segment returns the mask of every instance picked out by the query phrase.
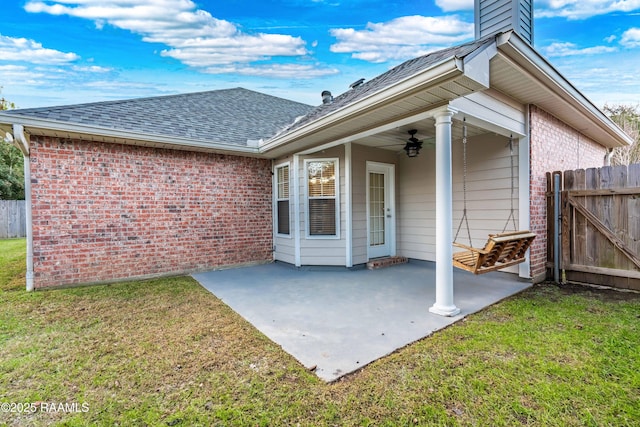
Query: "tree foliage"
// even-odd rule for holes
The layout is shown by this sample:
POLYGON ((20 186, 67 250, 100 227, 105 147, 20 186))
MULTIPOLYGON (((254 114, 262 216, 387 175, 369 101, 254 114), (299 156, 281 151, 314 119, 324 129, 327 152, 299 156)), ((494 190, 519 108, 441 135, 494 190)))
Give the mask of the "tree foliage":
MULTIPOLYGON (((4 135, 0 135, 0 199, 9 200, 24 200, 24 174, 23 165, 24 159, 22 154, 17 147, 4 141, 4 135)), ((14 109, 16 105, 2 97, 0 100, 0 110, 14 109)))
POLYGON ((625 147, 615 148, 611 159, 611 165, 627 165, 635 163, 640 163, 640 106, 618 105, 609 106, 605 105, 603 109, 605 113, 629 135, 634 141, 631 146, 625 147))

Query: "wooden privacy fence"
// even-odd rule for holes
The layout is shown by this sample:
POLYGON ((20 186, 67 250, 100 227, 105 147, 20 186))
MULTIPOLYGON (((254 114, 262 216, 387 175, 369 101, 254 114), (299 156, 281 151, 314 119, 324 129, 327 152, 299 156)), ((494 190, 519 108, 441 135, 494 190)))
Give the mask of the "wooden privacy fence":
POLYGON ((559 238, 558 269, 567 281, 582 282, 628 289, 640 290, 640 164, 598 168, 583 170, 547 173, 548 277, 553 277, 555 268, 554 257, 556 232, 559 238), (559 182, 559 197, 555 198, 554 183, 557 175, 559 182), (559 200, 559 209, 555 210, 554 200, 559 200), (559 221, 555 221, 554 211, 559 213, 559 221))
POLYGON ((0 200, 0 239, 9 238, 26 237, 26 221, 25 200, 0 200))

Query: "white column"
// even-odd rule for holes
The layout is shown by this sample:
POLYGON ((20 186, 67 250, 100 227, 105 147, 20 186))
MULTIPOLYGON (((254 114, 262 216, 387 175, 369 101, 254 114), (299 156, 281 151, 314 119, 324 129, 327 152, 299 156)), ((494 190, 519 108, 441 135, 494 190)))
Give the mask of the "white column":
POLYGON ((345 144, 345 208, 346 216, 345 221, 346 225, 345 236, 345 242, 346 248, 345 253, 346 257, 345 264, 347 268, 353 267, 353 263, 352 232, 352 177, 351 179, 352 171, 352 146, 350 141, 345 144))
POLYGON ((453 111, 445 110, 435 114, 436 126, 436 252, 436 300, 433 306, 429 308, 430 312, 444 316, 454 316, 460 313, 460 309, 455 306, 453 298, 453 269, 452 254, 453 227, 452 214, 453 207, 452 198, 452 151, 451 130, 453 111))

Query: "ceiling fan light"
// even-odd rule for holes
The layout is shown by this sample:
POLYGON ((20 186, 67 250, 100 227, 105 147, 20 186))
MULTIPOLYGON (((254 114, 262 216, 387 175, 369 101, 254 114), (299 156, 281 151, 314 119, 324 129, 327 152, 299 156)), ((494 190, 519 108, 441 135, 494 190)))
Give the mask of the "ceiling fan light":
POLYGON ((417 130, 411 130, 407 132, 411 135, 411 136, 405 144, 404 149, 408 157, 412 158, 418 156, 419 152, 422 147, 422 141, 420 141, 414 136, 417 132, 417 130))

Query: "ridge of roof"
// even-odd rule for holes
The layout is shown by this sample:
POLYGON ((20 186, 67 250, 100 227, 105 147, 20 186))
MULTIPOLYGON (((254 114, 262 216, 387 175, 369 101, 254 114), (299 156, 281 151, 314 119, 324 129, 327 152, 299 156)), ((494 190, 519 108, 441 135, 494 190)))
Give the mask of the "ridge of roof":
POLYGON ((235 88, 151 97, 129 99, 4 111, 2 115, 39 119, 119 130, 189 139, 204 142, 222 143, 246 146, 249 140, 267 139, 292 122, 298 117, 304 115, 314 107, 305 104, 242 88, 235 88))

